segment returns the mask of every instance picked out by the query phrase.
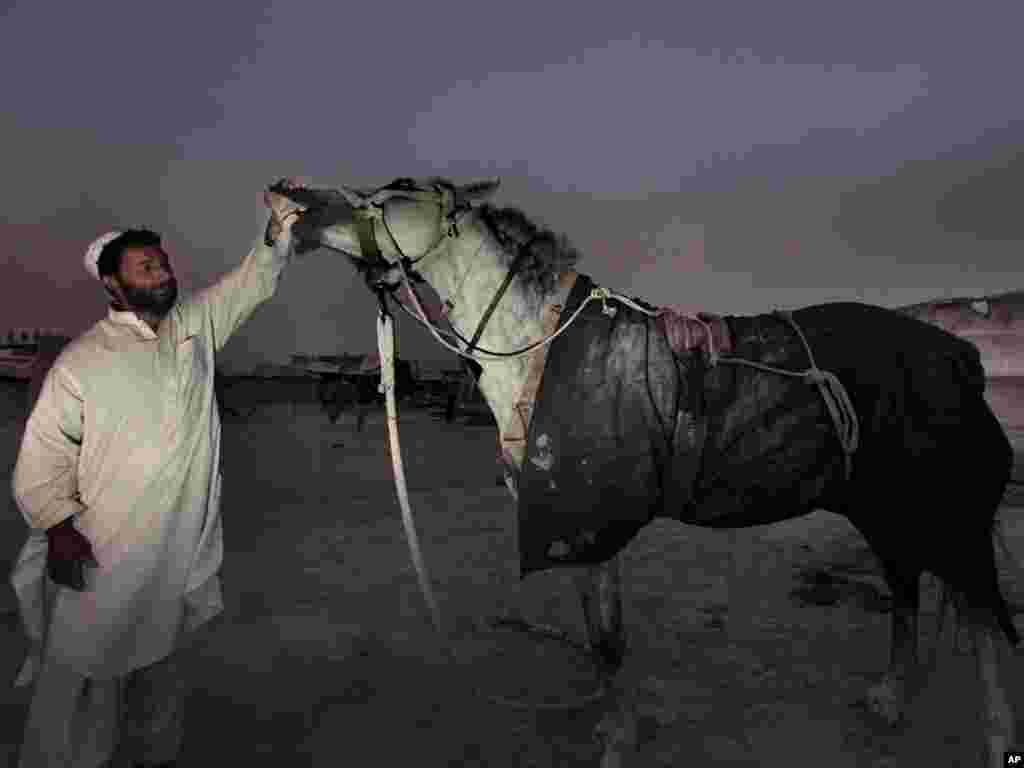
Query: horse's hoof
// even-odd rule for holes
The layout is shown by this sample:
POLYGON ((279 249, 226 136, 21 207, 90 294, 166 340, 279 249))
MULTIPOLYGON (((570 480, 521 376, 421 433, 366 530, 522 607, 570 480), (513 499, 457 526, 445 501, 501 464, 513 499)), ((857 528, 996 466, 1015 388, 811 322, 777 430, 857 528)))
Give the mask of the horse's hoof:
POLYGON ((595 739, 604 746, 604 752, 600 764, 600 768, 627 768, 627 755, 635 754, 639 748, 637 729, 635 721, 631 716, 623 718, 620 712, 618 716, 606 715, 594 728, 595 739))
POLYGON ((896 725, 905 718, 905 684, 885 678, 882 682, 868 689, 864 696, 863 703, 868 710, 877 715, 890 725, 896 725))
POLYGON ((1004 752, 997 754, 989 748, 983 748, 981 751, 979 764, 985 768, 995 768, 1001 766, 1012 764, 1004 761, 1004 752))
POLYGON ((627 768, 626 758, 620 749, 608 748, 602 756, 600 764, 600 768, 627 768))
POLYGON ((635 749, 630 748, 628 745, 603 737, 599 740, 604 743, 604 750, 600 761, 599 768, 627 768, 628 764, 627 759, 627 754, 635 753, 635 749))

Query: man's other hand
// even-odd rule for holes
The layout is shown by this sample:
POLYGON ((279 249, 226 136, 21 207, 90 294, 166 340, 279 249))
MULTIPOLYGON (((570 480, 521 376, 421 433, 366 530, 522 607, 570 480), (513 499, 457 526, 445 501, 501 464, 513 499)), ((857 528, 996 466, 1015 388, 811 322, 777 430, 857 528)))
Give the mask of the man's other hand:
POLYGON ((57 584, 79 591, 85 591, 85 565, 97 566, 89 539, 74 527, 72 517, 46 530, 48 542, 47 572, 50 579, 57 584))

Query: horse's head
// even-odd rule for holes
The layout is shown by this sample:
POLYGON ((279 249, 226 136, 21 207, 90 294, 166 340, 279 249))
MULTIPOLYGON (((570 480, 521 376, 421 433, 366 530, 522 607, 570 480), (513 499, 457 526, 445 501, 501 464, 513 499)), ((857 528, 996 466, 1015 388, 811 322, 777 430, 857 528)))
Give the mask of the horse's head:
POLYGON ((299 248, 325 247, 344 253, 363 271, 379 277, 405 259, 405 266, 414 265, 437 249, 449 237, 458 233, 458 222, 462 214, 494 193, 500 182, 492 180, 459 186, 440 178, 419 180, 402 178, 376 189, 365 190, 346 187, 320 188, 293 186, 280 182, 269 188, 269 195, 282 197, 306 209, 291 230, 299 248))

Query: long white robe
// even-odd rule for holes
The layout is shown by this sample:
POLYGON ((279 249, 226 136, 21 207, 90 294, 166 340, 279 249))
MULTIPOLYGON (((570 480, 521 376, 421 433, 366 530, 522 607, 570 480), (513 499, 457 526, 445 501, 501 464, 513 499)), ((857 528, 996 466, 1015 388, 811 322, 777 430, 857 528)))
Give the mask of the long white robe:
POLYGON ((33 680, 43 646, 93 679, 108 679, 154 663, 170 654, 183 636, 224 610, 218 572, 223 554, 220 508, 220 422, 214 396, 214 356, 261 303, 273 296, 291 251, 286 237, 273 248, 258 243, 238 266, 204 290, 182 298, 154 331, 133 313, 109 310, 108 316, 65 347, 48 373, 26 426, 12 480, 15 502, 32 530, 11 575, 31 649, 15 684, 27 684, 33 680), (88 572, 89 590, 54 589, 45 577, 46 528, 74 515, 76 527, 89 539, 100 567, 88 572))

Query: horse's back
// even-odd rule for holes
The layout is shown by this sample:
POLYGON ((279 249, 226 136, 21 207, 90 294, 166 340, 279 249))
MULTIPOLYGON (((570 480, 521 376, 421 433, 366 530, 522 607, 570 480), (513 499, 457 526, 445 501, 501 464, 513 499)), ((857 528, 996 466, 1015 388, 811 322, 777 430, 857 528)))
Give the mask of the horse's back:
POLYGON ((899 312, 865 304, 845 302, 809 306, 790 313, 795 325, 776 313, 727 317, 733 344, 732 357, 801 375, 813 365, 836 376, 848 395, 859 425, 859 443, 853 456, 853 477, 846 479, 844 452, 833 419, 817 385, 809 380, 724 361, 707 373, 708 433, 699 492, 698 524, 721 526, 766 524, 824 507, 841 513, 887 494, 920 497, 926 480, 939 499, 946 490, 935 478, 953 480, 963 463, 965 441, 969 441, 974 460, 1000 467, 1009 446, 983 398, 985 382, 978 351, 969 342, 899 312))
POLYGON ((922 462, 934 462, 946 457, 960 463, 968 440, 984 456, 1000 462, 1010 453, 1009 443, 984 398, 986 383, 980 352, 970 341, 896 310, 855 303, 836 303, 811 306, 793 313, 794 319, 805 333, 820 368, 834 372, 847 389, 859 417, 862 452, 881 454, 901 451, 908 467, 919 457, 922 462))
POLYGON ((961 426, 965 412, 975 413, 984 403, 985 373, 978 349, 969 341, 899 311, 861 303, 839 302, 810 306, 793 312, 792 317, 806 337, 818 368, 833 372, 846 387, 868 430, 866 437, 870 442, 872 426, 884 433, 885 422, 904 422, 918 416, 916 427, 961 426))
POLYGON ((927 365, 928 361, 939 359, 956 360, 973 388, 980 392, 984 389, 984 371, 977 348, 968 341, 944 330, 900 311, 867 304, 851 302, 835 302, 809 306, 792 312, 793 316, 802 330, 822 342, 821 354, 837 365, 855 365, 866 370, 880 369, 879 362, 903 361, 904 365, 927 365))

